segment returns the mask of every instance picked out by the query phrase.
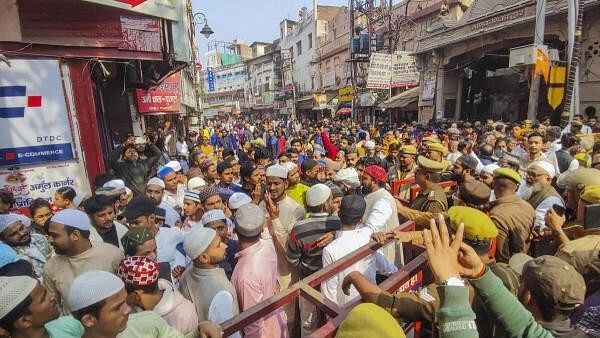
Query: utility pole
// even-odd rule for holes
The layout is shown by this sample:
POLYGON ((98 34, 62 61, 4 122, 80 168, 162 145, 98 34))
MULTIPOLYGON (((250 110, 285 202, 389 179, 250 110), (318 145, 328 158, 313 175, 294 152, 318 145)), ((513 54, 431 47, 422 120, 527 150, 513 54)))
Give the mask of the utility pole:
MULTIPOLYGON (((546 4, 546 0, 537 0, 536 5, 536 18, 534 36, 534 44, 536 59, 537 57, 537 49, 543 46, 544 42, 545 26, 546 4)), ((527 119, 534 121, 538 111, 538 106, 539 92, 541 80, 541 76, 534 73, 535 66, 534 64, 532 71, 532 76, 528 106, 527 119)))

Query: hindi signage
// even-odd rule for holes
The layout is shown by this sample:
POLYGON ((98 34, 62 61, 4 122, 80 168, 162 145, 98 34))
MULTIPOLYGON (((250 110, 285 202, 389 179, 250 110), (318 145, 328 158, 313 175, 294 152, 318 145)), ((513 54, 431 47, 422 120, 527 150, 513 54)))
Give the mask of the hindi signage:
POLYGON ((382 89, 389 88, 391 80, 391 70, 392 58, 390 54, 378 53, 372 53, 371 55, 369 67, 367 77, 367 83, 366 88, 382 89))
POLYGON ((177 72, 168 77, 158 86, 149 90, 137 89, 136 94, 137 92, 138 111, 141 113, 170 112, 176 112, 180 111, 181 99, 181 76, 180 72, 177 72))
POLYGON ((416 58, 408 52, 401 51, 393 54, 372 53, 367 78, 367 88, 384 89, 415 86, 419 84, 419 73, 416 67, 416 58))

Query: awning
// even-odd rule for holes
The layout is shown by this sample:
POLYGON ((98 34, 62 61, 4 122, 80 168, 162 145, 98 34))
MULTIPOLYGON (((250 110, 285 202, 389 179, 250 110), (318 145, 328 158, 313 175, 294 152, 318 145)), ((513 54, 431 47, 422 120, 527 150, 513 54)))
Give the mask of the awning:
POLYGON ((419 87, 414 87, 394 96, 378 105, 381 108, 403 108, 413 103, 418 101, 419 97, 419 87))
POLYGON ((351 115, 352 111, 352 108, 343 107, 343 108, 338 109, 336 113, 337 116, 351 115))

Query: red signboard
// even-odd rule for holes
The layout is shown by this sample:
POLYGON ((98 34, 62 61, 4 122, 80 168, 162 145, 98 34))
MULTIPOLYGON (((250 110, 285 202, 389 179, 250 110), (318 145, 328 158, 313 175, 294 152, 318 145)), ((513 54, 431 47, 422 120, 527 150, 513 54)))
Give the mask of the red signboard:
POLYGON ((181 95, 181 76, 179 72, 168 77, 157 87, 149 90, 137 89, 136 92, 138 108, 139 113, 174 112, 180 111, 181 95))

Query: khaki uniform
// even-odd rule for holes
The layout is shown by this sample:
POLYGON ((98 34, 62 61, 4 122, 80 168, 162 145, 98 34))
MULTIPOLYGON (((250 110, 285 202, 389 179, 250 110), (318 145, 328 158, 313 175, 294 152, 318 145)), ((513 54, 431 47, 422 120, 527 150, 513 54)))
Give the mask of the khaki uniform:
MULTIPOLYGON (((440 297, 438 293, 437 284, 432 283, 416 292, 390 294, 386 292, 382 292, 378 298, 376 304, 382 307, 394 317, 403 321, 417 321, 430 322, 437 325, 438 319, 438 311, 440 307, 440 297)), ((481 337, 505 337, 504 332, 498 327, 494 327, 493 320, 486 312, 484 307, 477 298, 474 288, 467 281, 466 285, 469 289, 469 302, 471 303, 476 316, 477 327, 481 337)), ((493 273, 501 279, 504 285, 512 294, 516 296, 519 288, 519 277, 507 264, 499 263, 492 261, 487 263, 487 265, 493 273)))
POLYGON ((421 191, 411 204, 411 209, 422 211, 427 211, 435 213, 446 211, 448 207, 448 203, 444 189, 437 184, 434 184, 432 189, 425 190, 421 191))
POLYGON ((529 236, 535 221, 535 211, 531 205, 516 195, 512 195, 497 199, 491 203, 492 205, 489 215, 492 220, 496 225, 499 231, 498 238, 498 242, 504 241, 503 247, 498 247, 496 253, 496 259, 500 262, 507 262, 512 255, 519 252, 527 253, 529 248, 529 236))

